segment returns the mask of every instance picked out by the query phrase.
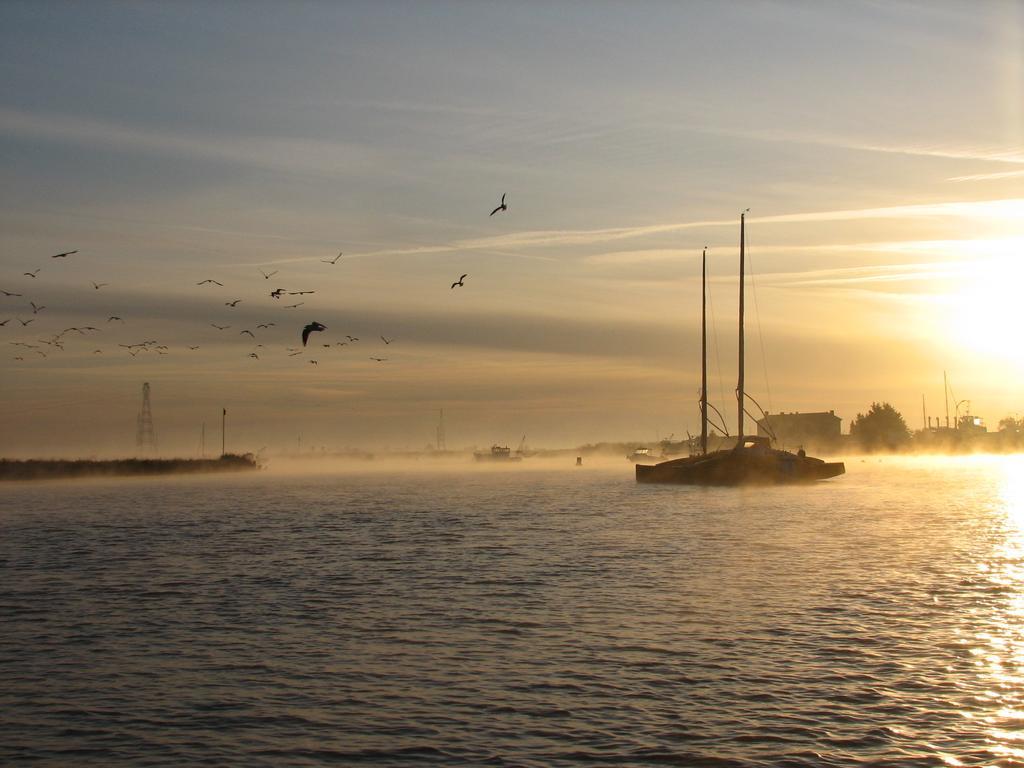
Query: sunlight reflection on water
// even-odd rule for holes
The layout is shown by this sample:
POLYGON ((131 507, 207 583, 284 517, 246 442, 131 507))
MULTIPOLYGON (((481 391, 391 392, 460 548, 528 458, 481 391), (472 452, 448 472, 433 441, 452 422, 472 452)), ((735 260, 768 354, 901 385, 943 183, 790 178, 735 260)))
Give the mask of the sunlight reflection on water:
POLYGON ((569 766, 587 762, 740 766, 807 765, 1012 765, 1024 761, 1024 458, 852 460, 849 474, 835 482, 801 489, 696 489, 636 486, 629 467, 478 472, 471 468, 404 474, 370 472, 8 486, 0 500, 0 730, 0 763, 127 764, 243 763, 248 765, 317 764, 569 766))

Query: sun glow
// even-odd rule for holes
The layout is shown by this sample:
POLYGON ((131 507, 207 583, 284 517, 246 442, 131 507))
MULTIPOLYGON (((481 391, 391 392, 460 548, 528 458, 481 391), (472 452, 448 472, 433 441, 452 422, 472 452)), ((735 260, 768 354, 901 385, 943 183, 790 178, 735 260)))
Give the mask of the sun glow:
POLYGON ((987 242, 986 255, 969 254, 970 264, 963 272, 944 307, 946 313, 945 322, 950 337, 963 349, 975 352, 1007 367, 1011 373, 1024 374, 1024 346, 1020 342, 1020 316, 1021 286, 1024 282, 1024 238, 1009 238, 987 242))

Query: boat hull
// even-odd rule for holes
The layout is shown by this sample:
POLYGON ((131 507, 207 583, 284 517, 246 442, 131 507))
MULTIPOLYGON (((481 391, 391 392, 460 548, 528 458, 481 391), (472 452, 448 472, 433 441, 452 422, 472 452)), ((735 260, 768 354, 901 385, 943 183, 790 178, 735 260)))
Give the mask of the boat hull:
POLYGON ((795 484, 816 482, 845 474, 845 465, 841 462, 826 462, 819 459, 777 450, 754 451, 750 450, 729 450, 668 461, 653 465, 636 464, 636 482, 644 483, 721 486, 795 484))

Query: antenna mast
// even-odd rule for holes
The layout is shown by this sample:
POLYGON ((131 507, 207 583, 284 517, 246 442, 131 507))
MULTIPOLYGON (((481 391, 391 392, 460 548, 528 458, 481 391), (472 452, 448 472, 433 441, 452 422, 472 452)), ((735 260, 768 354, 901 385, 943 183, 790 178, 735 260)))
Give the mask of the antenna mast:
POLYGON ((143 396, 141 409, 137 417, 136 446, 139 454, 144 455, 148 453, 154 454, 158 451, 152 417, 150 401, 150 383, 144 383, 142 392, 143 396))

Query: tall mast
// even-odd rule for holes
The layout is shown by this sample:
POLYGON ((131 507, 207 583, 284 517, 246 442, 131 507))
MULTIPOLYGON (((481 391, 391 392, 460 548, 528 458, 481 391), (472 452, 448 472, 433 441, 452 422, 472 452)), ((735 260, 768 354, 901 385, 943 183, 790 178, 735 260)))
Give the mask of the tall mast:
POLYGON ((701 453, 706 455, 707 451, 708 424, 707 417, 707 366, 706 321, 706 245, 702 255, 702 372, 700 409, 701 407, 701 453))
POLYGON ((744 314, 744 288, 745 234, 745 213, 750 209, 746 209, 741 215, 740 267, 739 294, 739 325, 738 348, 739 353, 737 397, 738 405, 738 438, 737 447, 742 447, 744 435, 744 314))

